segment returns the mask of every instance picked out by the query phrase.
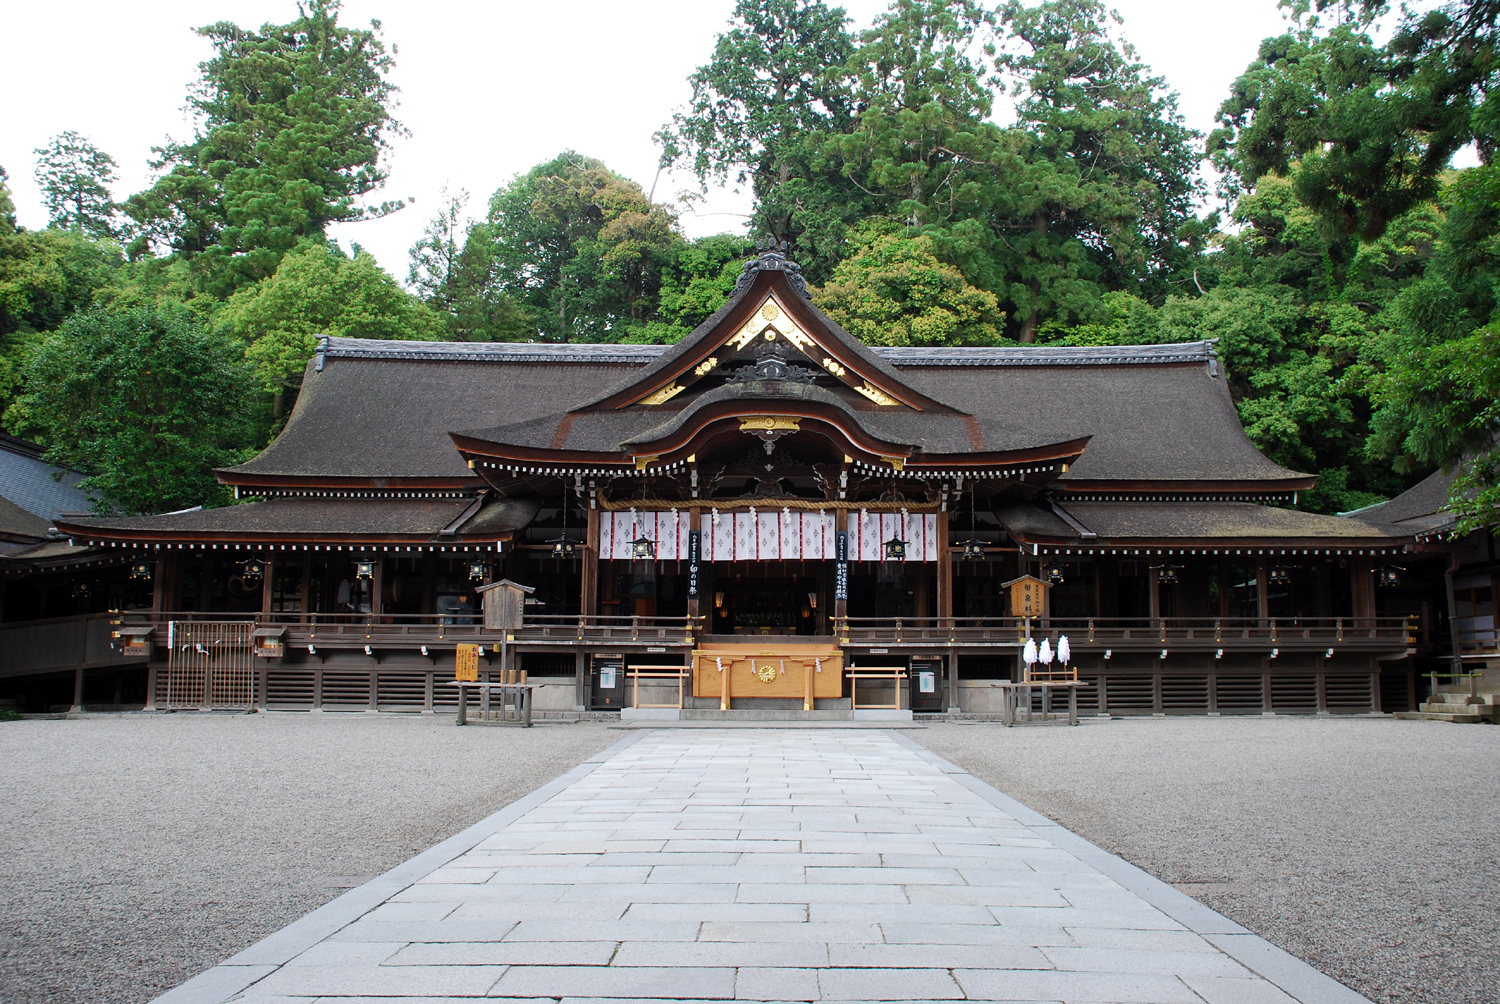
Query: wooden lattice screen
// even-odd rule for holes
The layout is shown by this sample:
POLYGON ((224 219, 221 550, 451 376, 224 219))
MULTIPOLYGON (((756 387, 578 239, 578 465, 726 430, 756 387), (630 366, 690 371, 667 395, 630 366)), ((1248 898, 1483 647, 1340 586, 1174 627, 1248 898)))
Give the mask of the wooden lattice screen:
POLYGON ((254 624, 247 622, 175 622, 171 625, 168 667, 163 704, 169 708, 194 708, 209 707, 248 708, 254 705, 255 672, 251 633, 254 624))

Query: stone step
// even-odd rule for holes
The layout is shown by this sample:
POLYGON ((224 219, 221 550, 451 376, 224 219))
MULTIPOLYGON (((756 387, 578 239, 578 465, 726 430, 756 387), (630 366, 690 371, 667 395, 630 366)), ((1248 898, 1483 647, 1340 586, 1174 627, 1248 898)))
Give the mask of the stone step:
POLYGON ((1457 714, 1419 712, 1397 712, 1392 716, 1397 719, 1414 720, 1439 721, 1468 724, 1480 724, 1492 720, 1488 717, 1476 714, 1457 714))
POLYGON ((1493 705, 1474 703, 1450 702, 1428 702, 1419 705, 1419 711, 1424 713, 1488 717, 1493 717, 1500 709, 1493 705))

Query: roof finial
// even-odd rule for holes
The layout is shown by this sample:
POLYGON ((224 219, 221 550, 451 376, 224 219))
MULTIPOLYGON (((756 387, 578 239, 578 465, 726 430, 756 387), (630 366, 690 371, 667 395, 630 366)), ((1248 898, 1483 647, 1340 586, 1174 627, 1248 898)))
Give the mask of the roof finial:
POLYGON ((757 257, 745 263, 743 271, 737 282, 737 288, 741 288, 751 283, 757 271, 780 271, 785 273, 789 282, 804 298, 808 297, 806 286, 800 267, 797 263, 788 259, 787 254, 790 248, 790 242, 780 240, 772 235, 768 235, 756 243, 757 257))

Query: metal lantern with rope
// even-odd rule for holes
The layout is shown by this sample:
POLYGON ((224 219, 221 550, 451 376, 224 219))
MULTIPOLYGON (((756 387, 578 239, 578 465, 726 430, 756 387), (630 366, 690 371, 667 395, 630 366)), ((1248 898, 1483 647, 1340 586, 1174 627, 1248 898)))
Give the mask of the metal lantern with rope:
POLYGON ((374 561, 366 560, 355 562, 355 579, 368 580, 374 579, 374 561))
POLYGON ((1158 583, 1165 585, 1175 585, 1178 581, 1178 573, 1182 567, 1168 562, 1158 566, 1150 566, 1152 570, 1158 572, 1158 583))
POLYGON ((1060 561, 1054 559, 1044 568, 1044 578, 1047 583, 1051 585, 1061 585, 1065 580, 1065 572, 1064 567, 1060 561))
POLYGON ((241 574, 244 579, 259 579, 263 578, 265 569, 265 563, 259 559, 250 559, 241 563, 241 574))
POLYGON ((894 536, 889 540, 883 543, 885 560, 892 561, 898 560, 902 561, 906 560, 907 546, 906 541, 894 536))
POLYGON ((1291 581, 1291 574, 1290 569, 1285 566, 1277 565, 1269 570, 1268 575, 1268 581, 1271 585, 1284 586, 1289 585, 1291 581))
POLYGON ((1397 566, 1392 564, 1376 569, 1376 579, 1377 585, 1383 588, 1392 588, 1399 587, 1401 583, 1401 573, 1407 570, 1402 566, 1397 566))
POLYGON ((656 545, 654 541, 642 535, 631 542, 632 556, 637 559, 649 559, 654 558, 656 551, 656 545))
POLYGON ((985 557, 984 541, 976 538, 970 538, 961 542, 963 550, 962 554, 962 558, 966 560, 983 560, 985 557))
POLYGON ((485 580, 487 576, 487 565, 482 559, 472 561, 468 563, 468 577, 470 581, 481 582, 485 580))
POLYGON ((150 580, 153 576, 153 563, 150 559, 141 558, 132 562, 130 568, 130 578, 140 580, 150 580))
POLYGON ((567 524, 568 506, 566 492, 562 505, 562 535, 548 541, 552 546, 552 553, 555 558, 570 558, 575 556, 576 548, 578 542, 569 537, 567 524))

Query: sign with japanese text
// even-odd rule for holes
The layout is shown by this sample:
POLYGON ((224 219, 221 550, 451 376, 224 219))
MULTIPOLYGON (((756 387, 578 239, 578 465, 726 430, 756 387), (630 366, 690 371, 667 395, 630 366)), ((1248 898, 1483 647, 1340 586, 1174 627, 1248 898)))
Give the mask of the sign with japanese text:
POLYGON ((475 644, 459 644, 456 648, 455 680, 461 682, 478 682, 479 657, 483 646, 475 644))

